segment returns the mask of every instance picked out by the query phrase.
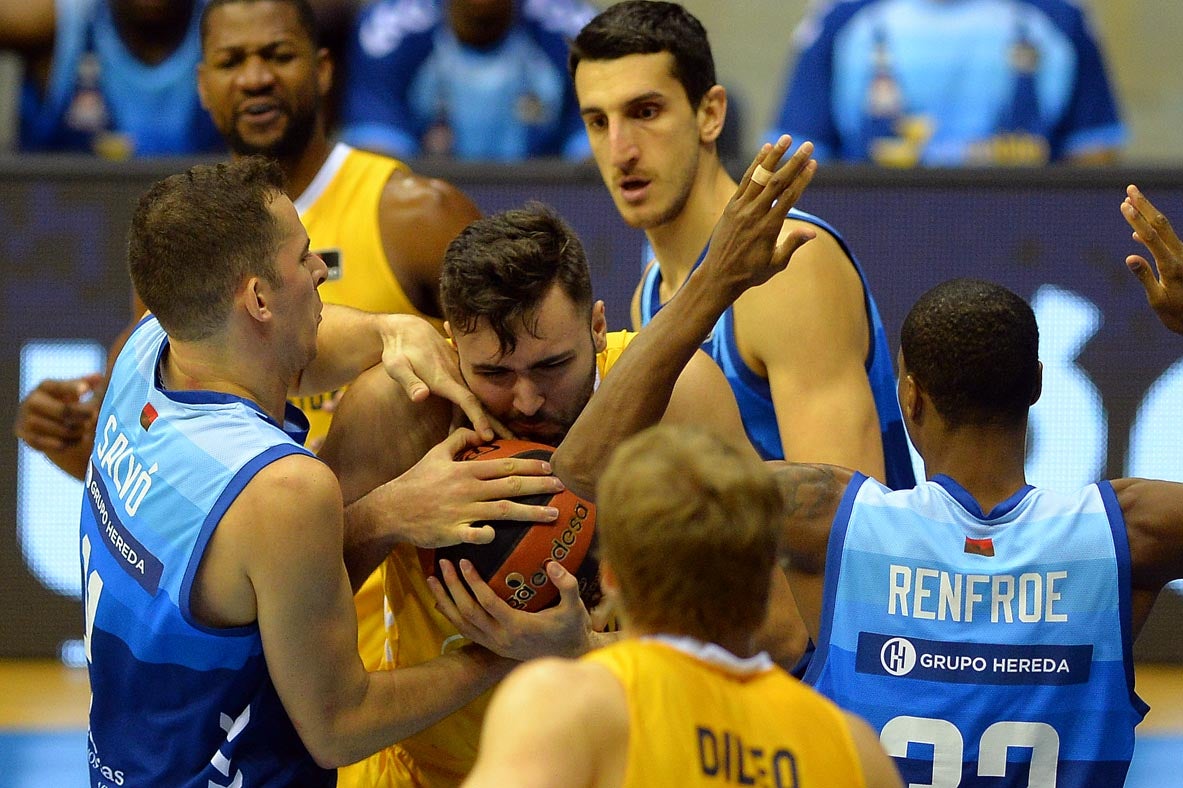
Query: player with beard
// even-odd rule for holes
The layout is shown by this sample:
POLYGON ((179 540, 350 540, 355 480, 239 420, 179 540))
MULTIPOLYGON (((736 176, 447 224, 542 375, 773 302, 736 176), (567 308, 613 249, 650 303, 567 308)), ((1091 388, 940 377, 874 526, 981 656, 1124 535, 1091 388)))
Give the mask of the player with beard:
MULTIPOLYGON (((446 244, 480 212, 466 196, 447 183, 413 174, 400 162, 333 143, 327 138, 324 100, 332 81, 332 64, 325 50, 318 48, 315 18, 306 0, 210 0, 201 17, 202 60, 197 71, 201 101, 236 158, 258 153, 278 160, 315 253, 327 262, 328 278, 319 291, 325 303, 339 303, 372 312, 417 314, 442 327, 438 295, 439 272, 446 244)), ((103 381, 93 376, 83 381, 44 381, 21 406, 16 433, 76 478, 81 478, 94 440, 93 413, 102 397, 103 381), (83 387, 97 390, 89 403, 79 401, 83 387)), ((379 666, 384 649, 381 576, 377 575, 358 591, 359 647, 367 669, 379 666)), ((323 439, 330 417, 322 407, 332 394, 297 400, 311 421, 310 442, 323 439)), ((441 474, 467 472, 467 465, 438 469, 441 474)), ((137 297, 134 312, 137 319, 145 310, 137 297)), ((473 491, 473 502, 482 502, 485 492, 473 491)), ((482 518, 499 516, 481 507, 482 518)))
MULTIPOLYGON (((521 436, 558 446, 634 336, 629 332, 607 333, 603 302, 593 300, 589 271, 580 241, 553 211, 538 203, 473 222, 448 248, 441 283, 446 326, 456 346, 464 380, 489 413, 521 436)), ((413 404, 376 375, 365 372, 343 398, 321 456, 338 475, 349 510, 349 530, 359 539, 369 535, 370 561, 385 560, 391 668, 398 669, 419 664, 457 646, 465 636, 502 653, 525 632, 581 606, 574 578, 555 562, 548 571, 562 594, 558 607, 535 615, 514 610, 496 599, 491 606, 477 589, 489 590, 464 561, 459 568, 478 597, 466 600, 459 595, 456 568, 444 561, 443 574, 451 599, 424 577, 415 549, 384 536, 381 522, 393 494, 384 483, 439 452, 432 448, 450 429, 452 409, 439 399, 413 404), (473 630, 465 613, 479 604, 483 625, 473 630)), ((477 700, 428 729, 371 758, 365 780, 370 785, 455 785, 466 775, 475 757, 485 702, 477 700)), ((707 425, 751 455, 733 397, 719 369, 702 353, 696 353, 678 379, 667 407, 635 402, 632 410, 672 423, 707 425)), ((601 463, 591 459, 592 450, 579 452, 581 462, 569 462, 564 484, 588 496, 601 463)), ((787 245, 794 249, 813 235, 803 230, 787 245)), ((435 492, 430 500, 435 507, 451 506, 447 497, 435 492)), ((808 149, 791 163, 799 169, 808 158, 808 149)), ((783 196, 786 211, 800 190, 783 196)), ((803 189, 808 177, 794 182, 803 189)))

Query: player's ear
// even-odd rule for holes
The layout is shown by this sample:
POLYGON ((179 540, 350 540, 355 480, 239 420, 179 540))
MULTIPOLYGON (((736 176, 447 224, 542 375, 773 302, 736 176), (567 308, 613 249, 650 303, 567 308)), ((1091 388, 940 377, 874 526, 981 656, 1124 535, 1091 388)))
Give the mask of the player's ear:
POLYGON ((1042 391, 1043 363, 1039 360, 1036 380, 1033 393, 1029 405, 1033 406, 1040 398, 1042 391))
POLYGON ((705 143, 715 143, 723 130, 727 107, 727 96, 725 88, 716 84, 710 88, 700 101, 697 114, 700 142, 705 143))
POLYGON ((207 113, 210 111, 210 105, 207 98, 206 81, 206 68, 204 62, 198 62, 196 77, 197 81, 196 85, 200 104, 207 113))
POLYGON ((445 321, 443 325, 445 333, 448 339, 454 341, 455 338, 449 322, 445 321))
POLYGON ((270 308, 270 289, 265 281, 261 277, 253 276, 247 279, 244 287, 243 300, 245 308, 252 318, 260 322, 267 322, 273 317, 270 308))
POLYGON ((908 421, 917 422, 922 414, 923 410, 923 399, 920 388, 911 374, 905 374, 900 380, 898 391, 901 411, 908 421))
POLYGON ((607 346, 607 328, 605 306, 603 300, 598 300, 593 304, 592 311, 592 318, 591 327, 595 349, 597 353, 604 351, 607 346))
POLYGON ((319 94, 322 98, 327 96, 331 90, 334 70, 334 64, 328 49, 322 48, 315 53, 317 86, 319 94))

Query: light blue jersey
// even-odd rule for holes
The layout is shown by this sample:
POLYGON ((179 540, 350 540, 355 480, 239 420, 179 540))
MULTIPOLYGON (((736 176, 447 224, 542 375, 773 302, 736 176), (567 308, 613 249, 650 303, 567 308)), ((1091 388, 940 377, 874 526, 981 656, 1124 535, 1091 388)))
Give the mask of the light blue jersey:
POLYGON ((136 329, 117 360, 99 417, 95 445, 87 472, 81 516, 81 556, 86 617, 85 642, 92 692, 88 746, 91 786, 314 786, 335 784, 335 773, 316 767, 281 704, 267 670, 258 626, 217 629, 202 624, 192 616, 191 597, 195 573, 221 517, 257 471, 279 458, 306 451, 300 444, 308 425, 301 412, 289 405, 289 423, 281 428, 248 399, 205 391, 166 391, 160 384, 159 366, 169 344, 157 320, 149 317, 136 329))
POLYGON ((867 718, 908 782, 946 786, 1079 788, 1122 785, 1133 752, 1134 728, 1148 709, 1133 691, 1130 559, 1124 520, 1111 485, 1105 481, 1068 496, 1026 486, 986 514, 958 483, 941 475, 908 491, 893 492, 857 473, 847 490, 834 521, 829 542, 820 637, 805 680, 843 707, 867 718))
POLYGON ((445 155, 467 160, 519 161, 528 157, 561 156, 570 159, 589 158, 590 150, 566 65, 567 43, 595 14, 595 8, 580 0, 527 0, 515 3, 514 18, 506 35, 484 48, 461 43, 448 22, 446 5, 439 0, 379 0, 361 11, 349 50, 343 101, 343 139, 354 146, 382 151, 404 158, 427 155, 445 155))
MULTIPOLYGON (((896 391, 896 382, 884 327, 863 271, 846 242, 834 228, 816 216, 792 208, 788 217, 815 225, 835 238, 858 273, 863 289, 867 321, 871 340, 865 365, 879 420, 888 484, 895 489, 909 488, 916 483, 896 391)), ((729 307, 723 314, 702 347, 722 369, 734 392, 748 437, 763 459, 785 459, 769 381, 751 370, 740 354, 736 344, 733 308, 729 307)), ((641 326, 646 325, 661 308, 660 291, 662 275, 659 261, 654 261, 643 279, 640 303, 641 326)), ((700 265, 706 254, 705 248, 695 266, 700 265)))
POLYGON ((823 5, 801 25, 795 37, 797 56, 773 132, 813 141, 818 160, 870 161, 894 166, 933 165, 1039 164, 1084 152, 1120 147, 1126 138, 1099 49, 1082 9, 1068 0, 843 0, 823 5))
POLYGON ((225 148, 210 118, 200 104, 196 88, 196 68, 201 56, 198 22, 205 0, 196 0, 188 30, 178 49, 157 65, 149 65, 137 59, 120 39, 107 0, 55 0, 56 29, 51 72, 44 90, 29 81, 23 86, 20 136, 22 150, 42 152, 96 152, 113 157, 186 154, 221 151, 225 148))

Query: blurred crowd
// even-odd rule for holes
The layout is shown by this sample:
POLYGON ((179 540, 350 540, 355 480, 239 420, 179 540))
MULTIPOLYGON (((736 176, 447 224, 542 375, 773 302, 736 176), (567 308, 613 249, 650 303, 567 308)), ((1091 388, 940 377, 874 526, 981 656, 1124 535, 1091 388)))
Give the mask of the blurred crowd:
MULTIPOLYGON (((1037 165, 1051 162, 1104 163, 1114 161, 1128 138, 1106 70, 1104 55, 1080 5, 1064 0, 846 0, 813 5, 785 42, 783 78, 766 80, 777 110, 766 129, 769 139, 783 132, 815 141, 818 160, 876 163, 887 166, 1037 165)), ((591 156, 567 66, 568 42, 608 0, 314 0, 318 28, 335 72, 324 110, 336 137, 356 147, 405 158, 433 157, 512 162, 539 156, 583 160, 591 156)), ((202 51, 199 23, 204 0, 28 0, 0 4, 0 48, 19 55, 20 75, 6 91, 0 79, 0 115, 16 116, 15 149, 24 152, 91 152, 106 158, 223 152, 226 148, 203 106, 194 73, 219 68, 218 53, 202 51)), ((743 154, 742 128, 760 126, 762 119, 744 118, 744 91, 734 90, 723 157, 743 154)), ((276 88, 262 82, 251 89, 266 92, 276 88)))

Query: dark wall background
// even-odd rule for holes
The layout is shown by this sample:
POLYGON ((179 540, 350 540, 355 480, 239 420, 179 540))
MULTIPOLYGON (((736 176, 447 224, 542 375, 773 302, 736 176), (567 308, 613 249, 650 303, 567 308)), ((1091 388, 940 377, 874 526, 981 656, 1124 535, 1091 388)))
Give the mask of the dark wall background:
MULTIPOLYGON (((830 167, 820 174, 800 207, 822 215, 844 233, 863 263, 893 343, 908 307, 923 290, 953 275, 997 280, 1031 299, 1044 285, 1055 285, 1059 310, 1040 316, 1046 353, 1062 353, 1063 391, 1050 391, 1047 419, 1034 420, 1033 458, 1046 473, 1125 475, 1132 427, 1154 384, 1183 356, 1183 341, 1163 329, 1147 308, 1140 287, 1123 266, 1124 257, 1137 249, 1118 210, 1127 183, 1136 182, 1183 227, 1183 172, 1106 170, 1100 171, 901 173, 830 167), (1089 424, 1101 439, 1077 451, 1071 441, 1089 433, 1089 424), (1100 453, 1095 470, 1079 460, 1091 451, 1100 453), (1075 337, 1073 348, 1055 347, 1075 337), (1040 453, 1047 444, 1055 462, 1040 453)), ((0 270, 5 271, 0 314, 0 424, 12 424, 20 394, 21 349, 32 340, 93 340, 105 345, 125 324, 129 315, 129 285, 123 262, 124 235, 135 199, 148 184, 189 164, 182 161, 113 163, 68 159, 0 159, 0 270)), ((72 508, 77 489, 34 484, 48 474, 19 459, 17 444, 7 427, 0 434, 0 657, 51 655, 81 634, 81 609, 76 597, 47 588, 31 566, 43 558, 71 570, 78 560, 74 523, 47 523, 36 514, 44 499, 72 508), (52 550, 28 535, 53 529, 52 550), (18 524, 18 498, 23 495, 28 515, 18 524)), ((489 168, 422 162, 417 170, 449 179, 466 190, 487 213, 539 199, 556 207, 583 237, 598 295, 607 302, 610 328, 626 327, 628 305, 642 262, 644 235, 623 225, 597 175, 591 168, 555 163, 489 168)), ((1183 622, 1183 597, 1168 593, 1160 602, 1138 648, 1143 659, 1183 661, 1183 649, 1171 637, 1183 622)), ((1153 475, 1183 479, 1183 454, 1176 444, 1153 459, 1153 475)))

